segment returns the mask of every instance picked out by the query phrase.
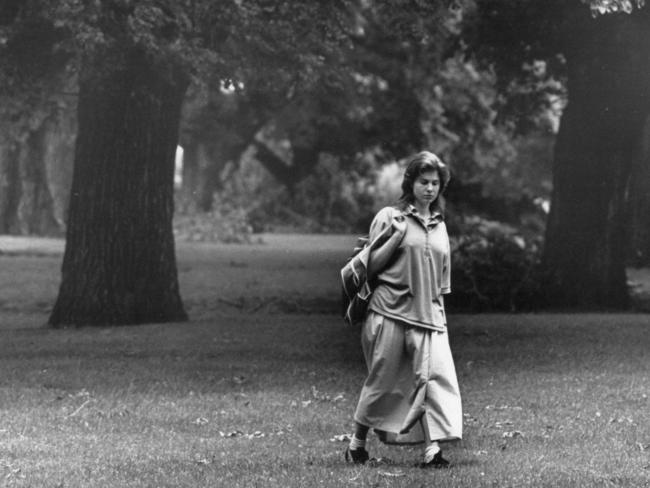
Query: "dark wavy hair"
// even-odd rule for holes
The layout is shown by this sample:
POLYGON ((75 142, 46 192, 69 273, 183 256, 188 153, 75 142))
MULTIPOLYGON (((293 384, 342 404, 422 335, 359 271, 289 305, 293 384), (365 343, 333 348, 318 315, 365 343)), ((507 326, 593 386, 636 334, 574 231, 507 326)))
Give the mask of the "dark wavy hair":
POLYGON ((431 211, 438 211, 444 214, 444 199, 442 195, 450 180, 450 172, 447 166, 434 153, 427 151, 423 151, 414 155, 408 160, 402 182, 402 194, 399 200, 400 206, 404 208, 409 204, 413 203, 415 198, 413 192, 414 181, 422 174, 429 171, 437 171, 440 179, 440 190, 436 199, 430 205, 431 211))

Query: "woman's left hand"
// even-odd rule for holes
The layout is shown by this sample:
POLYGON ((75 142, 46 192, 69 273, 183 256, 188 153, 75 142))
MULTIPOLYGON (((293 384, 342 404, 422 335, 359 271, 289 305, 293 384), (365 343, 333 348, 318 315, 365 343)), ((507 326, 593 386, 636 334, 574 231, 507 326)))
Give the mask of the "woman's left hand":
POLYGON ((401 234, 405 233, 407 225, 406 223, 406 219, 404 215, 398 215, 393 218, 391 224, 395 233, 399 233, 401 234))

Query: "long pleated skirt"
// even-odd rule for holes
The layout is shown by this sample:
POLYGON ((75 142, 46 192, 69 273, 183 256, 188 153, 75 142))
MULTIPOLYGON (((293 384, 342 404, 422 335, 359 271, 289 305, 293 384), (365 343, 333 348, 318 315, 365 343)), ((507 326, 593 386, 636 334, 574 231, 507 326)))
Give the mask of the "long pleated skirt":
POLYGON ((364 383, 354 417, 355 421, 375 429, 383 442, 394 444, 418 444, 427 438, 431 441, 459 440, 462 436, 462 408, 456 373, 447 333, 413 326, 389 318, 370 310, 362 329, 362 346, 369 374, 364 383))

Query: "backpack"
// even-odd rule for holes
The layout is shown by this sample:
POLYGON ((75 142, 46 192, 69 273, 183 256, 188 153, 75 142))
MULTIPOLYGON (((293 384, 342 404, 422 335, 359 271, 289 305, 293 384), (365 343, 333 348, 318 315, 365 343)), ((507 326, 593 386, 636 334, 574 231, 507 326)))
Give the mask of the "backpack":
MULTIPOLYGON (((367 271, 370 253, 379 248, 387 242, 393 233, 392 225, 387 225, 375 239, 371 242, 368 235, 359 237, 350 257, 340 273, 342 288, 342 313, 345 322, 353 326, 360 323, 364 320, 372 294, 372 287, 368 280, 367 271)), ((388 249, 387 252, 393 253, 400 241, 394 241, 395 248, 388 249)))

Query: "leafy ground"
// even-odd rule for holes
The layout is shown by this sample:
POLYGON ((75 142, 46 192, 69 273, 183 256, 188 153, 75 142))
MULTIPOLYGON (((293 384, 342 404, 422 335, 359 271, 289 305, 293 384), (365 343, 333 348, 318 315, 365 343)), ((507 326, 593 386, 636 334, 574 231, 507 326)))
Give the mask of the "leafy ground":
POLYGON ((493 487, 637 487, 650 486, 650 384, 648 316, 643 314, 451 315, 451 339, 464 401, 465 438, 445 448, 454 468, 430 473, 412 466, 420 458, 418 449, 388 448, 371 439, 371 453, 386 460, 373 468, 345 465, 341 435, 347 433, 364 371, 355 330, 346 329, 331 310, 338 299, 336 271, 352 240, 346 237, 271 237, 266 245, 241 246, 181 244, 178 251, 181 284, 191 323, 54 331, 42 327, 56 292, 62 247, 61 241, 0 239, 0 486, 41 487, 301 487, 305 486, 408 487, 426 486, 493 487))

